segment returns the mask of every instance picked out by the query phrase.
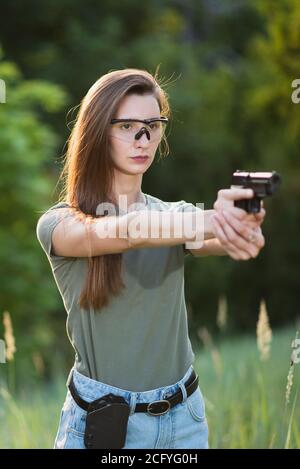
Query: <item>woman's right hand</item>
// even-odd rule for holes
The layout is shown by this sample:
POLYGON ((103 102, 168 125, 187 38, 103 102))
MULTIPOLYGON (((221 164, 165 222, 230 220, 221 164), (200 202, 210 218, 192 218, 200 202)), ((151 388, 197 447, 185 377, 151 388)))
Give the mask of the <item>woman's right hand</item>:
POLYGON ((229 256, 236 260, 247 260, 251 258, 255 258, 265 244, 265 240, 260 227, 264 219, 266 213, 262 201, 260 213, 250 214, 244 210, 234 206, 234 201, 236 200, 252 198, 255 195, 251 189, 237 188, 219 190, 217 199, 214 204, 215 213, 211 218, 212 229, 215 236, 229 256))

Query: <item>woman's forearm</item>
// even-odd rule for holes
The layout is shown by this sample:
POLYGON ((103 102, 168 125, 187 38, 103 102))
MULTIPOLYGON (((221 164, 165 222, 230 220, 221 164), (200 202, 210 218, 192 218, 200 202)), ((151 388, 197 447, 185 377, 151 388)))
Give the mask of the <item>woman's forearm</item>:
POLYGON ((210 219, 215 210, 204 210, 199 214, 199 210, 195 211, 179 212, 167 212, 142 210, 127 213, 128 221, 128 241, 131 248, 151 247, 160 246, 169 246, 187 243, 187 248, 192 249, 191 243, 201 243, 201 241, 208 240, 215 236, 212 230, 210 219))
POLYGON ((198 249, 190 249, 190 252, 196 257, 202 257, 211 255, 212 256, 221 256, 228 255, 228 254, 222 246, 217 238, 213 238, 211 239, 205 240, 202 248, 198 249))

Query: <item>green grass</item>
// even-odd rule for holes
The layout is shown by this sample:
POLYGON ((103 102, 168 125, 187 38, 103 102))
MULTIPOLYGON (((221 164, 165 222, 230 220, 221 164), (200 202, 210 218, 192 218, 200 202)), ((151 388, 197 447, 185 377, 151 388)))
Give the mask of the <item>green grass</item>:
MULTIPOLYGON (((209 427, 209 443, 211 448, 300 448, 300 397, 296 399, 300 381, 300 363, 295 365, 293 385, 289 405, 285 404, 286 385, 291 353, 291 342, 296 334, 293 328, 273 332, 270 359, 264 363, 259 360, 255 336, 222 340, 218 345, 215 361, 212 356, 211 349, 203 349, 194 344, 196 356, 195 368, 199 375, 199 384, 205 399, 207 416, 209 427), (292 416, 293 405, 295 410, 292 416)), ((52 448, 62 406, 66 392, 65 382, 68 374, 58 376, 51 386, 38 385, 33 389, 24 389, 16 399, 11 396, 4 385, 0 386, 0 448, 52 448)))
POLYGON ((1 422, 0 435, 0 448, 52 448, 59 420, 61 410, 67 390, 65 383, 67 376, 59 376, 51 386, 47 386, 40 384, 36 385, 35 389, 29 390, 24 390, 18 398, 13 398, 4 386, 0 387, 0 418, 1 422))
POLYGON ((210 350, 203 351, 197 350, 195 367, 199 374, 199 384, 205 399, 210 435, 209 439, 210 447, 215 448, 284 448, 286 444, 290 448, 300 448, 300 396, 295 396, 300 384, 300 363, 294 366, 294 379, 291 391, 290 402, 286 406, 286 387, 291 355, 291 343, 295 336, 295 329, 286 329, 279 331, 273 331, 270 359, 265 362, 261 362, 257 348, 255 335, 242 338, 223 340, 217 347, 219 359, 217 367, 210 350), (289 423, 290 425, 290 438, 287 443, 289 423), (293 404, 295 404, 294 413, 291 419, 293 404))

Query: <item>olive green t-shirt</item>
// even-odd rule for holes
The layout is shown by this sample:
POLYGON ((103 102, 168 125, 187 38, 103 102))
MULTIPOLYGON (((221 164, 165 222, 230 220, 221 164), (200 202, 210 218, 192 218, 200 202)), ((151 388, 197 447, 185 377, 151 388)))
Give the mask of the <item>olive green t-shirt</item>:
MULTIPOLYGON (((188 333, 187 314, 184 291, 184 256, 189 253, 183 244, 168 247, 140 248, 127 251, 122 254, 122 275, 126 288, 117 296, 111 297, 108 305, 100 310, 89 309, 85 310, 80 308, 77 303, 84 284, 87 271, 88 258, 55 256, 52 252, 52 231, 61 218, 58 213, 68 204, 60 202, 47 210, 38 220, 36 230, 37 237, 50 263, 53 275, 67 313, 66 328, 67 334, 75 352, 75 368, 87 377, 130 391, 145 391, 173 384, 182 378, 195 359, 188 333)), ((145 210, 189 210, 195 206, 182 200, 178 202, 165 202, 153 196, 143 193, 146 199, 145 210)))

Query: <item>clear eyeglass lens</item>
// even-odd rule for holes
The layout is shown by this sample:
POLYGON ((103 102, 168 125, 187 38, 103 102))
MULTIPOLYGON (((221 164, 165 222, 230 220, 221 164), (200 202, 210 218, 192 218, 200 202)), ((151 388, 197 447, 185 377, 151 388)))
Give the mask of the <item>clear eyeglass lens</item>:
POLYGON ((164 122, 158 121, 154 121, 149 124, 145 124, 141 122, 135 121, 128 122, 120 122, 112 125, 112 135, 122 140, 131 142, 131 141, 135 140, 135 135, 139 132, 142 127, 144 127, 149 131, 150 135, 150 141, 160 140, 163 136, 166 126, 164 122))

